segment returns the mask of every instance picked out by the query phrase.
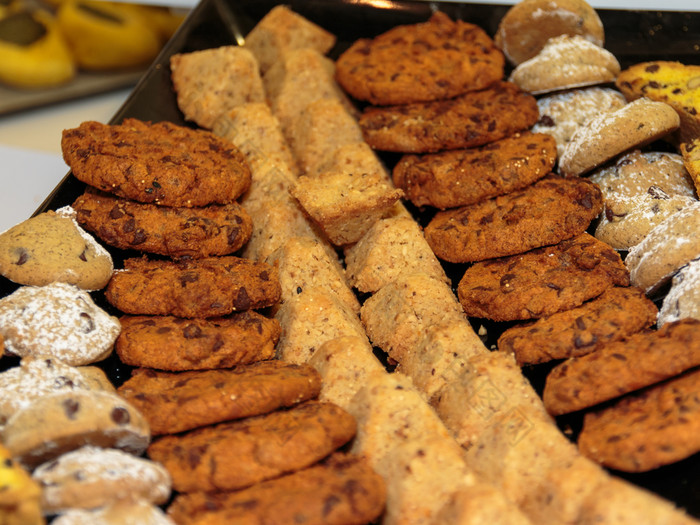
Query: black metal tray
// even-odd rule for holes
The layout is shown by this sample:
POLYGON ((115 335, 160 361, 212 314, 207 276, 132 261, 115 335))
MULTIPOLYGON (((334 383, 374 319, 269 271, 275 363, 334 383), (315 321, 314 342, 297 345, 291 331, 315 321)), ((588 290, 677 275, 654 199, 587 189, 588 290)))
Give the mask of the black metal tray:
MULTIPOLYGON (((140 80, 126 101, 110 122, 116 124, 129 117, 153 121, 168 121, 189 126, 178 109, 170 78, 169 57, 176 53, 187 52, 238 43, 277 2, 264 0, 202 0, 189 16, 140 80)), ((351 0, 292 0, 285 3, 295 11, 337 35, 338 43, 330 54, 334 59, 357 38, 374 36, 396 25, 424 21, 438 8, 457 20, 461 19, 480 25, 492 36, 509 7, 469 3, 384 0, 380 2, 351 0)), ((605 47, 615 55, 623 68, 638 62, 650 60, 676 60, 689 64, 700 64, 700 13, 606 10, 598 10, 606 31, 605 47)), ((641 475, 613 473, 653 491, 687 509, 690 514, 700 518, 700 453, 685 460, 641 475)), ((84 185, 69 173, 42 204, 36 213, 70 204, 84 191, 84 185)), ((103 365, 117 385, 128 377, 129 370, 113 356, 103 365)), ((0 297, 10 293, 17 286, 0 277, 0 297)), ((576 418, 562 418, 559 422, 563 428, 576 429, 576 418)), ((525 370, 536 386, 543 369, 525 370)), ((117 266, 128 253, 111 250, 117 266)), ((107 310, 111 310, 99 293, 94 293, 96 301, 107 310)), ((383 157, 389 168, 396 160, 395 156, 388 155, 383 157)), ((419 211, 418 217, 423 223, 427 217, 419 211)), ((459 266, 447 270, 459 274, 459 266)), ((6 367, 12 358, 5 358, 6 367)))

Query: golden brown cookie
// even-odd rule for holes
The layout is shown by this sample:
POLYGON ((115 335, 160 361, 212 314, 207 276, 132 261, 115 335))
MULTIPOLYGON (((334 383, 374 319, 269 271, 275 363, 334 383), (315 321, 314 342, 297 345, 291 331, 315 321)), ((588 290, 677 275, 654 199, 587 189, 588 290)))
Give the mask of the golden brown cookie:
POLYGON ((12 455, 8 449, 0 444, 0 478, 3 488, 0 494, 0 522, 4 525, 42 525, 46 523, 42 515, 40 500, 42 490, 38 483, 33 480, 27 470, 13 460, 12 455))
POLYGON ((273 358, 281 330, 278 321, 261 315, 253 311, 245 311, 221 318, 199 319, 186 319, 169 316, 124 316, 120 319, 122 330, 116 342, 115 349, 121 361, 129 365, 171 371, 199 370, 217 368, 225 368, 273 358))
POLYGON ((612 286, 629 286, 629 275, 618 253, 607 245, 585 233, 552 246, 533 250, 523 254, 475 263, 464 274, 458 286, 459 299, 467 315, 501 321, 535 319, 578 306, 587 300, 596 297, 612 286))
POLYGON ((71 206, 76 210, 78 222, 107 244, 123 249, 131 249, 173 257, 202 257, 231 254, 243 246, 252 234, 252 221, 244 208, 235 202, 223 205, 211 205, 199 208, 167 207, 141 203, 109 195, 88 191, 79 197, 71 206))
POLYGON ((438 212, 425 228, 426 239, 438 258, 451 262, 471 262, 517 254, 542 246, 554 244, 582 233, 587 229, 590 223, 602 210, 602 194, 596 185, 584 178, 567 178, 556 175, 550 175, 525 188, 481 202, 469 206, 438 212))
POLYGON ((341 55, 336 62, 336 78, 341 86, 353 97, 377 105, 395 105, 449 98, 468 92, 482 89, 503 77, 504 57, 484 30, 473 24, 459 20, 453 21, 446 14, 437 11, 426 22, 396 27, 372 39, 360 39, 341 55))
POLYGON ((337 405, 311 401, 286 410, 280 410, 264 415, 195 430, 184 434, 163 437, 151 444, 148 450, 149 457, 165 466, 173 477, 173 488, 179 492, 217 491, 238 490, 272 478, 308 467, 330 454, 346 443, 354 436, 356 428, 355 419, 337 405))
POLYGON ((240 491, 206 493, 200 492, 178 495, 168 509, 168 515, 177 523, 183 525, 212 525, 220 523, 272 523, 286 520, 291 516, 298 522, 308 525, 345 525, 371 523, 383 513, 386 497, 386 488, 383 479, 373 471, 366 460, 360 457, 336 453, 318 465, 272 480, 266 481, 240 491))
POLYGON ((155 371, 150 369, 136 369, 132 375, 118 390, 119 394, 139 408, 148 421, 154 435, 172 434, 215 423, 267 413, 280 407, 291 406, 317 396, 320 390, 321 380, 317 372, 308 365, 294 365, 275 360, 271 360, 233 368, 175 373, 155 371))
POLYGON ((700 364, 700 320, 692 319, 683 320, 665 324, 662 328, 633 334, 623 340, 609 343, 597 351, 580 357, 572 358, 558 365, 548 374, 543 394, 543 400, 548 411, 555 416, 587 408, 620 396, 624 394, 668 379, 700 364))
POLYGON ((281 291, 275 268, 267 264, 233 256, 226 256, 178 261, 138 259, 137 258, 124 260, 124 269, 115 273, 104 294, 111 304, 125 313, 143 315, 172 315, 180 317, 218 317, 234 312, 271 306, 279 300, 281 291))
POLYGON ((698 137, 681 144, 680 149, 684 164, 693 181, 697 192, 700 192, 700 137, 698 137))
POLYGON ((658 310, 654 303, 646 297, 642 290, 632 287, 612 287, 596 298, 578 307, 542 318, 533 323, 517 325, 504 331, 498 340, 498 347, 501 351, 513 353, 520 365, 541 363, 553 360, 580 356, 596 351, 609 342, 619 340, 629 335, 650 327, 655 323, 658 310))
POLYGON ((417 206, 430 206, 443 209, 472 204, 528 186, 549 173, 556 162, 557 154, 555 139, 549 135, 521 132, 480 147, 448 151, 432 154, 403 156, 395 166, 392 175, 394 184, 405 192, 407 198, 417 206))
POLYGON ((374 149, 408 153, 425 153, 479 146, 527 129, 537 121, 538 111, 534 97, 521 91, 517 86, 508 82, 497 82, 485 89, 446 100, 385 107, 367 107, 359 119, 365 141, 374 149))
POLYGON ((204 130, 196 130, 165 122, 154 124, 126 118, 122 124, 107 125, 92 121, 84 122, 77 128, 64 130, 61 144, 65 162, 69 165, 75 177, 89 185, 116 195, 141 202, 169 206, 203 206, 214 203, 225 204, 232 202, 246 191, 250 185, 251 175, 244 156, 230 143, 204 130))

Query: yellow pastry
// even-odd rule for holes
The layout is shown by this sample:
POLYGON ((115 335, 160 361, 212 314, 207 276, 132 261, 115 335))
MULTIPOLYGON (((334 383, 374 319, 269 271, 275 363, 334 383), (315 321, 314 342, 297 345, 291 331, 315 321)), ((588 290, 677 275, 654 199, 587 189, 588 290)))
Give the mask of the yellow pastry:
POLYGON ((39 486, 21 466, 12 459, 9 452, 4 446, 0 445, 0 525, 36 525, 45 523, 40 506, 40 496, 41 490, 39 486))

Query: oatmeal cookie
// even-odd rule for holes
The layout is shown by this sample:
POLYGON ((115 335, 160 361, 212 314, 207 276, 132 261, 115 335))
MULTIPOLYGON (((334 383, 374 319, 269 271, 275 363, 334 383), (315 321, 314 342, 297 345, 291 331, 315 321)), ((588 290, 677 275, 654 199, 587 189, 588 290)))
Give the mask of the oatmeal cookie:
POLYGON ((480 90, 503 78, 504 57, 484 30, 473 24, 459 20, 455 22, 442 12, 435 12, 427 22, 396 27, 372 39, 360 39, 341 55, 336 62, 336 78, 342 87, 355 98, 377 105, 395 105, 451 98, 469 91, 480 90))
POLYGON ((700 320, 684 319, 666 324, 658 330, 650 330, 633 334, 623 340, 609 343, 597 351, 580 357, 572 358, 558 365, 548 374, 543 394, 543 400, 548 411, 554 415, 560 415, 596 405, 627 393, 668 379, 700 364, 700 320))
POLYGON ((88 191, 78 198, 71 206, 76 210, 78 222, 107 244, 123 249, 135 249, 144 252, 176 257, 205 257, 213 255, 225 255, 235 252, 247 242, 252 232, 252 222, 246 211, 236 202, 223 205, 211 205, 201 208, 167 207, 141 203, 105 194, 88 191))
POLYGON ((310 365, 295 365, 273 360, 233 368, 175 373, 156 371, 149 369, 136 369, 130 378, 118 390, 119 394, 143 412, 150 425, 154 435, 171 434, 229 420, 267 413, 281 407, 294 405, 317 396, 321 386, 321 378, 310 365))
POLYGON ((105 296, 110 303, 124 313, 144 315, 172 315, 180 317, 214 317, 226 315, 232 312, 266 307, 275 304, 279 299, 281 292, 276 270, 267 264, 233 256, 225 256, 179 261, 152 260, 135 258, 124 260, 124 269, 116 272, 105 291, 105 296))
POLYGON ((308 467, 330 454, 346 443, 354 436, 356 427, 354 418, 335 404, 310 401, 287 410, 279 410, 263 415, 194 430, 184 434, 162 437, 150 445, 147 453, 151 459, 163 464, 173 476, 173 488, 179 492, 216 491, 238 490, 281 475, 308 467))
POLYGON ((501 321, 535 319, 578 306, 587 300, 596 297, 612 286, 629 286, 629 274, 618 253, 613 248, 585 233, 552 246, 533 250, 523 254, 475 263, 464 274, 458 285, 458 297, 467 315, 501 321))
POLYGON ((519 365, 534 364, 588 354, 599 349, 609 342, 618 340, 654 325, 658 310, 654 303, 646 297, 643 291, 634 287, 612 287, 596 298, 573 309, 556 313, 530 324, 517 325, 504 331, 497 341, 499 350, 514 354, 519 365))
POLYGON ((583 233, 602 210, 602 195, 598 187, 586 179, 574 177, 569 178, 552 175, 542 179, 527 187, 492 199, 464 207, 438 212, 425 228, 426 239, 438 258, 451 262, 471 262, 522 253, 531 249, 553 244, 583 233))
POLYGON ((425 153, 479 146, 527 129, 538 120, 538 109, 534 97, 521 91, 516 85, 508 82, 497 82, 485 89, 445 100, 396 106, 366 108, 360 117, 359 123, 366 141, 373 149, 409 153, 425 153))
POLYGON ((225 317, 204 319, 186 319, 169 316, 124 316, 120 318, 122 331, 116 342, 115 349, 122 362, 132 366, 143 367, 172 371, 198 370, 229 367, 269 359, 274 356, 276 344, 280 335, 279 323, 274 319, 268 318, 253 311, 245 311, 225 317))
POLYGON ((155 123, 143 122, 136 119, 125 119, 121 125, 107 125, 92 121, 83 122, 78 128, 64 130, 61 144, 64 158, 75 177, 89 185, 116 195, 141 202, 169 206, 203 206, 214 203, 225 204, 232 202, 248 189, 251 179, 250 170, 243 155, 230 143, 205 130, 195 130, 166 122, 155 123))
POLYGON ((556 162, 557 154, 555 139, 548 135, 522 132, 477 148, 441 152, 432 154, 403 156, 395 166, 392 175, 394 184, 405 192, 407 198, 417 206, 430 206, 443 209, 469 205, 528 186, 549 173, 556 162))

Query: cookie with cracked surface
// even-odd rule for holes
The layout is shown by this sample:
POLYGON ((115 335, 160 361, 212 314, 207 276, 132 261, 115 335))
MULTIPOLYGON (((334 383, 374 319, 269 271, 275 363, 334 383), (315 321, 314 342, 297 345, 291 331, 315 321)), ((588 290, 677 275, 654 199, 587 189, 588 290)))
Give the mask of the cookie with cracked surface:
POLYGON ((375 105, 394 105, 450 98, 471 91, 480 90, 501 79, 503 75, 504 57, 484 30, 473 24, 459 20, 453 21, 444 13, 435 11, 428 21, 418 24, 398 26, 372 39, 360 39, 341 55, 336 62, 336 80, 351 96, 375 105))
POLYGON ((130 379, 118 388, 118 393, 144 413, 154 435, 172 434, 220 422, 268 413, 281 407, 290 406, 315 397, 319 394, 321 383, 319 374, 309 365, 295 365, 273 360, 225 369, 190 371, 177 373, 157 371, 150 369, 136 369, 130 379))
POLYGON ((515 84, 508 82, 497 82, 485 89, 445 100, 384 107, 367 107, 358 120, 365 140, 373 149, 409 153, 425 153, 451 149, 467 148, 483 145, 527 129, 538 120, 538 109, 534 97, 521 91, 515 84))
POLYGON ((528 186, 549 173, 555 164, 557 155, 555 141, 550 135, 521 132, 477 148, 446 151, 432 154, 403 156, 395 166, 392 175, 394 184, 404 191, 407 198, 417 206, 430 206, 442 209, 452 208, 472 204, 528 186))
POLYGON ((439 259, 451 262, 472 262, 517 254, 547 245, 551 245, 583 233, 593 219, 599 215, 603 207, 602 194, 596 185, 584 178, 568 178, 550 175, 525 188, 481 202, 469 206, 438 212, 425 228, 425 238, 439 259))
POLYGON ((197 208, 167 207, 141 203, 109 195, 88 191, 79 197, 72 205, 76 212, 78 222, 107 244, 123 249, 135 249, 144 252, 174 257, 202 257, 231 254, 243 246, 252 234, 252 220, 244 208, 235 202, 223 205, 212 205, 197 208))
POLYGON ((514 354, 519 365, 536 364, 558 359, 581 356, 597 350, 607 343, 618 340, 637 332, 651 327, 655 323, 658 310, 654 303, 648 299, 642 290, 634 287, 612 287, 596 298, 578 307, 542 318, 533 323, 517 325, 504 331, 498 340, 498 347, 500 351, 514 354))
POLYGON ((386 500, 386 487, 382 478, 375 472, 363 457, 336 453, 319 464, 275 479, 266 481, 240 491, 225 491, 213 493, 200 492, 178 495, 168 509, 168 515, 180 525, 211 525, 228 522, 245 523, 266 523, 293 516, 296 521, 311 525, 349 525, 359 523, 370 523, 382 514, 386 500))
POLYGON ((195 130, 167 122, 153 123, 132 119, 125 119, 122 124, 108 125, 93 121, 83 122, 80 127, 64 130, 61 143, 64 160, 70 167, 74 176, 89 185, 124 198, 166 206, 203 206, 214 203, 225 204, 232 202, 249 189, 251 174, 244 156, 230 143, 204 130, 195 130))
POLYGON ((625 339, 607 344, 595 352, 579 357, 572 358, 554 367, 548 375, 543 393, 543 400, 546 408, 552 415, 560 415, 590 407, 673 377, 700 364, 700 319, 685 319, 666 324, 658 330, 648 330, 631 335, 625 339))
POLYGON ((199 370, 230 367, 270 359, 274 356, 276 343, 279 339, 281 330, 278 321, 251 311, 243 311, 226 317, 203 319, 186 319, 170 316, 122 316, 120 320, 123 329, 115 344, 115 350, 121 361, 131 366, 144 367, 170 371, 199 370))
POLYGON ((587 300, 596 297, 612 286, 629 286, 629 274, 618 253, 606 244, 584 233, 576 237, 563 241, 556 245, 540 248, 518 255, 478 262, 467 269, 458 285, 458 297, 467 315, 501 321, 535 319, 578 306, 587 300))
POLYGON ((151 260, 144 258, 132 258, 124 261, 124 269, 116 272, 105 290, 105 296, 112 305, 127 314, 150 315, 173 315, 179 317, 215 317, 227 315, 233 312, 266 307, 277 303, 280 297, 280 285, 275 269, 267 264, 233 256, 223 256, 179 261, 151 260))
POLYGON ((147 452, 150 458, 164 465, 173 476, 173 487, 179 492, 239 490, 268 479, 309 467, 335 451, 346 443, 354 436, 356 428, 355 419, 335 404, 310 401, 286 410, 279 410, 263 415, 194 430, 184 434, 162 437, 150 445, 147 452))

